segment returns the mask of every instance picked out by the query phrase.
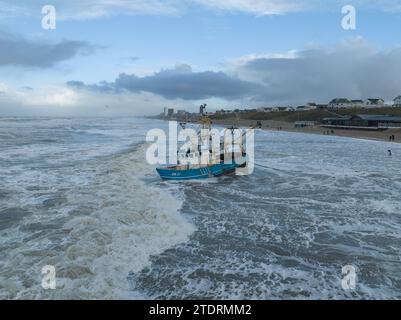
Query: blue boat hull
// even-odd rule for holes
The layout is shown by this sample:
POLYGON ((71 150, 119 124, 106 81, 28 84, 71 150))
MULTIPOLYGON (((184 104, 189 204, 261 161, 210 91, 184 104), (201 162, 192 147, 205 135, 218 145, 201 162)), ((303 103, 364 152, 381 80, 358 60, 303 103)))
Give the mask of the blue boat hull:
POLYGON ((220 163, 220 164, 211 165, 207 167, 198 168, 192 169, 191 168, 184 170, 178 170, 174 167, 170 168, 157 168, 157 171, 162 179, 169 180, 181 180, 204 179, 229 174, 235 172, 236 167, 237 168, 241 166, 235 163, 229 164, 220 163))

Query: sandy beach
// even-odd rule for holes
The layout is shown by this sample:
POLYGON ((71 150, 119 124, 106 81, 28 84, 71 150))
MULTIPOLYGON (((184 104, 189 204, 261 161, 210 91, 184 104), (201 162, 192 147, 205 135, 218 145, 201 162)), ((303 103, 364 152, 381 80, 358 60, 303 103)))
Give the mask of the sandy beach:
MULTIPOLYGON (((261 121, 262 125, 262 129, 266 130, 294 132, 314 134, 319 134, 323 135, 328 133, 331 135, 354 138, 371 140, 390 141, 389 137, 393 135, 395 136, 395 143, 401 143, 401 128, 394 129, 390 129, 383 131, 354 130, 334 129, 333 130, 316 125, 313 127, 295 128, 294 123, 271 120, 261 121)), ((217 125, 232 125, 242 127, 248 127, 256 124, 257 120, 234 120, 227 119, 223 120, 213 120, 213 123, 217 125)))

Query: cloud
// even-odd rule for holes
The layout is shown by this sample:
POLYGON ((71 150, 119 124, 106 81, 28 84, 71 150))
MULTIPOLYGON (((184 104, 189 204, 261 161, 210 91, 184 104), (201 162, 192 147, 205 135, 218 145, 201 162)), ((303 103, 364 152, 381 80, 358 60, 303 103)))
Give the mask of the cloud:
POLYGON ((302 11, 305 7, 305 1, 287 0, 225 0, 223 1, 219 0, 194 0, 194 2, 203 6, 213 9, 222 11, 237 12, 242 12, 254 14, 259 15, 270 15, 281 14, 291 12, 302 11))
MULTIPOLYGON (((81 20, 94 19, 119 15, 176 15, 183 10, 183 1, 175 0, 87 0, 83 1, 59 0, 52 0, 49 4, 53 5, 57 11, 57 17, 62 20, 81 20)), ((0 16, 9 16, 14 17, 20 15, 32 15, 36 16, 41 13, 41 9, 46 3, 41 0, 33 0, 27 1, 23 4, 16 5, 14 0, 0 0, 0 16)))
POLYGON ((29 9, 26 7, 20 5, 16 5, 15 2, 4 0, 2 1, 0 0, 0 18, 13 18, 25 16, 29 16, 29 9))
POLYGON ((262 101, 282 103, 302 103, 312 100, 326 102, 332 98, 337 97, 362 98, 373 97, 381 97, 390 99, 401 93, 401 48, 395 48, 383 51, 377 50, 362 39, 352 39, 339 44, 331 48, 316 47, 297 51, 296 56, 287 58, 257 58, 248 60, 241 66, 236 66, 235 70, 242 79, 250 79, 264 86, 264 90, 254 97, 257 101, 262 101))
POLYGON ((58 63, 72 58, 80 54, 89 54, 94 52, 95 48, 86 42, 78 41, 72 41, 64 40, 57 43, 33 42, 22 37, 3 33, 0 32, 0 66, 21 66, 43 68, 51 67, 58 63))
POLYGON ((372 98, 379 97, 390 100, 401 94, 401 47, 384 50, 377 49, 362 39, 352 39, 329 47, 317 46, 275 54, 257 54, 238 59, 230 63, 223 71, 193 71, 191 67, 184 64, 168 69, 164 69, 151 75, 141 77, 124 73, 112 82, 101 81, 93 84, 87 84, 81 81, 71 81, 62 86, 37 89, 28 88, 13 89, 0 82, 0 114, 13 112, 21 114, 46 114, 89 115, 93 114, 112 115, 130 115, 153 114, 160 112, 161 106, 170 106, 187 108, 204 101, 215 107, 282 105, 297 105, 312 101, 327 103, 331 99, 336 97, 361 98, 372 98))
MULTIPOLYGON (((66 86, 49 86, 27 90, 24 88, 17 89, 0 82, 0 116, 89 116, 93 115, 98 116, 129 116, 152 115, 161 112, 161 106, 167 105, 172 102, 155 95, 148 93, 138 93, 122 92, 117 95, 87 90, 79 90, 66 86)), ((191 108, 190 104, 177 100, 173 104, 182 106, 185 108, 191 108)))
POLYGON ((110 83, 103 82, 95 85, 87 85, 78 81, 67 82, 69 86, 80 89, 86 89, 95 90, 103 92, 116 92, 127 91, 136 93, 143 92, 148 92, 159 95, 165 98, 170 99, 196 100, 212 98, 222 98, 228 100, 242 99, 256 93, 260 85, 242 80, 228 75, 223 72, 206 71, 200 72, 193 72, 190 66, 186 65, 178 65, 172 69, 164 69, 149 76, 139 77, 135 75, 121 74, 114 82, 110 83))
MULTIPOLYGON (((184 13, 194 6, 199 6, 216 11, 235 13, 239 12, 260 16, 264 15, 283 14, 291 12, 325 10, 339 10, 341 5, 349 4, 349 0, 231 0, 88 0, 82 1, 60 0, 52 0, 50 3, 56 7, 58 18, 64 20, 80 20, 95 19, 119 15, 180 15, 184 13)), ((35 0, 25 1, 24 4, 15 4, 16 0, 0 0, 0 17, 7 17, 36 16, 40 14, 41 7, 45 4, 42 0, 35 0)), ((367 8, 378 9, 384 11, 401 11, 401 5, 399 0, 355 0, 351 3, 359 8, 367 8)))
POLYGON ((147 92, 169 100, 180 99, 190 101, 209 99, 220 99, 232 104, 237 102, 252 105, 279 104, 301 104, 309 101, 326 102, 336 97, 362 98, 379 97, 390 100, 401 93, 401 48, 395 48, 383 51, 377 50, 362 39, 352 39, 331 47, 315 47, 279 54, 253 55, 238 59, 234 62, 224 71, 208 71, 194 72, 189 65, 179 65, 172 69, 165 69, 148 76, 140 77, 123 73, 114 82, 100 82, 96 84, 88 84, 78 81, 68 82, 69 87, 78 90, 106 93, 116 95, 126 92, 136 93, 147 92))
MULTIPOLYGON (((73 106, 77 104, 78 100, 78 94, 73 90, 69 88, 62 86, 50 86, 36 90, 30 87, 24 87, 17 89, 13 88, 9 86, 4 83, 0 83, 0 88, 3 92, 3 98, 10 104, 20 104, 25 106, 38 107, 44 107, 51 106, 60 107, 73 106)), ((5 102, 4 105, 8 105, 5 102)))

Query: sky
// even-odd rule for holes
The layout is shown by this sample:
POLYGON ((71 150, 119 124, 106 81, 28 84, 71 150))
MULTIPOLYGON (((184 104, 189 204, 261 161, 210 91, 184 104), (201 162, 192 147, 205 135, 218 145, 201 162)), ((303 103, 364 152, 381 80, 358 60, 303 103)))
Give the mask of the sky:
POLYGON ((45 0, 0 0, 0 116, 130 116, 158 114, 166 107, 195 111, 200 104, 207 103, 209 110, 263 107, 281 105, 302 105, 308 102, 327 103, 333 98, 363 99, 380 97, 389 102, 401 93, 401 0, 298 0, 45 0), (42 7, 51 4, 56 10, 56 29, 44 29, 42 7), (343 29, 342 21, 347 14, 341 11, 346 4, 355 7, 356 29, 343 29))

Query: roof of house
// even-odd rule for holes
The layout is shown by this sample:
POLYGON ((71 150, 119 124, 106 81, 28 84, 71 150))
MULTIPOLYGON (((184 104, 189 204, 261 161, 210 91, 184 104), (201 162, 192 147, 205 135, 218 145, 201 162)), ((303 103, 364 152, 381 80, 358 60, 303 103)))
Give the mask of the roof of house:
POLYGON ((401 100, 401 95, 397 97, 393 100, 401 100))
POLYGON ((349 103, 350 101, 348 99, 344 98, 337 98, 335 99, 334 99, 329 103, 333 104, 338 103, 336 104, 341 103, 349 103))
POLYGON ((372 104, 376 104, 380 102, 380 101, 384 101, 385 100, 378 98, 380 99, 370 99, 372 98, 366 100, 370 101, 372 104))
POLYGON ((365 101, 361 100, 351 100, 352 103, 362 103, 365 101))
POLYGON ((382 115, 373 115, 359 114, 354 116, 353 115, 352 119, 357 118, 367 121, 384 121, 382 122, 390 121, 401 122, 401 118, 400 116, 382 115))
POLYGON ((352 116, 344 116, 340 117, 334 117, 326 118, 322 119, 325 121, 338 120, 351 120, 352 116))

